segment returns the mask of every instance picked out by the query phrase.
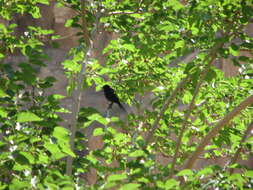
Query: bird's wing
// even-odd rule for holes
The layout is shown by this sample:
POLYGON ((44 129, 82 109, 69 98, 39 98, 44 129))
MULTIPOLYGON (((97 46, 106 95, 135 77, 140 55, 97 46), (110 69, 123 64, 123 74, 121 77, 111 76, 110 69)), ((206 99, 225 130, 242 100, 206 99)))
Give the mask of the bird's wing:
POLYGON ((109 91, 109 93, 114 94, 116 95, 113 89, 112 88, 108 89, 109 91))

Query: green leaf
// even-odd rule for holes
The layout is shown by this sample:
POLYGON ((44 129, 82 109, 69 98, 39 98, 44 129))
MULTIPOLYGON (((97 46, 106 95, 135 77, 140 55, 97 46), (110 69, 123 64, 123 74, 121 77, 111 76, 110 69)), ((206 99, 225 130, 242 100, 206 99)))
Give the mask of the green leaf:
POLYGON ((121 133, 117 133, 115 136, 115 143, 119 144, 119 145, 123 142, 130 142, 131 141, 126 134, 121 133))
POLYGON ((33 18, 37 19, 41 17, 40 10, 38 7, 34 6, 33 6, 31 11, 30 12, 33 17, 33 18))
POLYGON ((181 4, 179 0, 171 0, 167 2, 167 5, 172 7, 175 11, 177 11, 183 8, 184 8, 183 4, 181 4))
POLYGON ((173 27, 175 27, 172 23, 168 22, 164 22, 163 25, 159 26, 158 27, 159 30, 166 31, 167 32, 172 31, 176 28, 173 27))
POLYGON ((209 167, 205 168, 201 170, 197 173, 197 176, 203 176, 201 175, 205 176, 213 173, 213 172, 212 168, 207 168, 209 167))
POLYGON ((7 189, 8 186, 6 185, 1 184, 1 181, 0 183, 0 190, 4 190, 7 189))
POLYGON ((68 140, 69 136, 69 132, 66 128, 60 127, 55 127, 53 132, 53 136, 57 138, 59 140, 65 140, 63 141, 68 140))
POLYGON ((0 107, 0 117, 5 118, 6 118, 8 114, 3 107, 0 107))
POLYGON ((244 174, 246 177, 253 178, 253 170, 247 170, 244 174))
POLYGON ((199 33, 199 29, 196 27, 192 26, 191 29, 193 35, 197 35, 199 33))
POLYGON ((91 155, 87 155, 86 158, 88 160, 93 164, 97 164, 98 162, 97 158, 93 155, 89 154, 91 155))
POLYGON ((185 44, 183 40, 179 40, 181 41, 177 41, 175 44, 175 48, 177 49, 178 48, 183 48, 185 44))
POLYGON ((22 152, 16 151, 14 153, 13 151, 13 156, 15 159, 15 161, 21 165, 29 165, 30 164, 29 160, 22 152))
POLYGON ((31 112, 26 111, 28 112, 21 112, 17 114, 17 122, 28 122, 37 121, 41 121, 42 119, 33 113, 31 112))
POLYGON ((129 155, 129 157, 137 157, 144 156, 145 155, 144 151, 140 150, 138 150, 131 152, 129 155))
POLYGON ((31 168, 28 166, 32 166, 30 164, 22 165, 20 163, 16 162, 13 168, 13 170, 18 171, 30 170, 31 168))
POLYGON ((192 170, 188 169, 184 169, 186 170, 183 170, 179 172, 178 172, 176 176, 192 176, 194 174, 192 170))
POLYGON ((190 102, 192 99, 192 94, 188 91, 186 91, 183 96, 182 99, 183 103, 186 104, 190 103, 190 102))
POLYGON ((38 157, 38 161, 37 159, 36 163, 47 164, 49 163, 49 157, 45 154, 43 153, 45 152, 39 152, 38 157))
POLYGON ((205 78, 206 81, 209 82, 216 78, 217 75, 215 70, 213 69, 215 68, 210 68, 208 71, 208 72, 205 78))
POLYGON ((130 184, 126 184, 122 186, 119 190, 138 190, 141 185, 140 184, 132 183, 128 183, 130 184))
POLYGON ((72 151, 70 147, 69 140, 69 132, 66 128, 60 127, 55 127, 53 132, 53 136, 58 139, 57 143, 61 149, 62 151, 63 152, 73 157, 77 157, 76 156, 72 151))
POLYGON ((0 59, 4 58, 6 56, 4 54, 0 53, 0 59))
POLYGON ((147 184, 150 182, 148 178, 144 177, 142 177, 138 179, 138 183, 139 182, 147 184))
POLYGON ((63 68, 69 70, 67 71, 75 72, 75 73, 80 71, 81 69, 81 64, 78 64, 76 61, 72 60, 66 60, 61 64, 65 67, 63 68))
POLYGON ((0 97, 7 97, 8 96, 0 87, 0 97))
POLYGON ((49 5, 49 1, 47 0, 40 0, 36 3, 39 3, 49 5))
POLYGON ((94 136, 98 136, 106 134, 105 133, 103 128, 96 128, 95 130, 94 128, 93 135, 94 136))
POLYGON ((123 180, 127 178, 127 175, 125 174, 112 174, 114 175, 110 175, 107 179, 108 182, 119 181, 119 180, 123 180))
POLYGON ((239 61, 248 62, 249 62, 250 58, 249 60, 249 57, 245 56, 239 56, 239 59, 238 57, 239 61))
POLYGON ((7 33, 7 29, 6 29, 5 25, 0 23, 0 32, 5 33, 7 33))
POLYGON ((60 94, 54 94, 52 95, 55 100, 61 100, 62 99, 66 97, 60 94))
POLYGON ((157 187, 162 188, 160 189, 165 189, 165 183, 159 180, 157 181, 156 182, 157 187))
POLYGON ((30 164, 34 164, 35 160, 35 159, 31 153, 27 152, 25 152, 22 151, 18 153, 23 156, 28 160, 30 164))
POLYGON ((52 158, 55 160, 61 159, 62 158, 66 156, 67 155, 63 153, 59 148, 57 144, 54 144, 50 142, 46 142, 45 141, 44 146, 52 155, 52 158))
POLYGON ((229 47, 229 51, 231 55, 232 54, 234 56, 238 56, 240 52, 239 50, 235 50, 233 47, 229 47))
POLYGON ((124 48, 132 52, 134 52, 136 49, 134 45, 132 44, 124 44, 123 47, 124 48))
POLYGON ((99 114, 97 113, 95 113, 89 116, 88 117, 89 120, 93 121, 97 121, 102 124, 105 125, 107 125, 109 122, 109 120, 108 120, 99 114))
POLYGON ((167 190, 171 189, 175 189, 175 187, 179 186, 179 182, 174 179, 170 179, 166 181, 165 184, 165 189, 167 190))
POLYGON ((31 186, 30 181, 20 180, 18 178, 14 178, 11 182, 10 186, 9 187, 10 190, 18 190, 27 189, 31 189, 31 186))
POLYGON ((71 150, 70 145, 69 143, 61 143, 59 144, 62 150, 62 152, 63 152, 75 158, 76 157, 75 153, 71 150))
POLYGON ((232 175, 228 177, 228 180, 232 182, 237 185, 237 186, 242 187, 246 180, 246 179, 243 178, 241 174, 237 173, 236 173, 232 174, 232 175))
POLYGON ((67 27, 71 27, 74 22, 74 20, 72 19, 68 19, 65 24, 64 26, 67 27))
POLYGON ((105 189, 109 189, 117 185, 117 183, 113 182, 110 182, 106 183, 104 187, 105 189))
POLYGON ((253 44, 252 43, 244 42, 241 44, 241 47, 244 47, 249 49, 253 49, 253 44))

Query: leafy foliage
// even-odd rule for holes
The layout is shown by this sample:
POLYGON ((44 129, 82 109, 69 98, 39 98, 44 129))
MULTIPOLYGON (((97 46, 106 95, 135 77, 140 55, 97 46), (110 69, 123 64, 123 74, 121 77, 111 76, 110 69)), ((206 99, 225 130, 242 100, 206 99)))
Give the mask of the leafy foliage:
MULTIPOLYGON (((228 165, 204 165, 201 169, 184 168, 185 163, 195 154, 201 141, 208 136, 216 124, 248 97, 252 92, 253 81, 252 76, 252 38, 244 29, 251 21, 253 10, 251 2, 242 0, 188 1, 162 1, 158 0, 134 1, 125 0, 121 1, 110 0, 86 2, 85 6, 77 0, 57 0, 58 5, 72 8, 78 13, 66 22, 65 26, 80 29, 78 33, 80 45, 71 49, 68 57, 62 64, 69 81, 67 91, 69 96, 74 96, 77 86, 84 88, 94 85, 99 89, 106 82, 113 86, 122 100, 137 110, 127 115, 126 122, 116 117, 105 117, 93 108, 81 108, 78 114, 77 127, 82 130, 92 125, 96 126, 90 137, 100 138, 104 141, 100 148, 87 151, 82 143, 89 137, 78 131, 75 135, 75 150, 71 149, 69 142, 71 138, 69 130, 58 125, 62 120, 57 113, 66 111, 58 105, 62 97, 55 94, 45 95, 45 91, 52 86, 56 79, 54 77, 38 78, 39 68, 45 66, 44 62, 47 57, 42 50, 44 44, 39 40, 39 36, 52 34, 52 31, 33 26, 27 27, 28 35, 17 37, 14 33, 16 24, 0 25, 0 137, 0 189, 7 189, 119 189, 123 190, 152 189, 252 189, 253 183, 252 169, 232 161, 239 152, 243 160, 252 155, 252 137, 247 133, 252 119, 252 104, 243 109, 241 113, 230 119, 207 144, 199 159, 209 160, 228 159, 228 165), (118 34, 118 38, 111 41, 103 51, 106 56, 106 63, 102 65, 89 57, 90 53, 86 37, 86 31, 92 42, 92 37, 98 28, 118 34), (239 74, 229 78, 225 77, 222 71, 216 68, 214 62, 222 62, 239 67, 239 74), (74 176, 65 176, 66 156, 71 156, 75 159, 73 164, 74 176), (12 55, 18 50, 25 57, 25 61, 18 63, 6 62, 5 58, 12 55), (95 184, 89 184, 82 175, 92 170, 96 170, 97 178, 95 184), (84 64, 86 75, 82 84, 77 80, 84 64), (142 100, 148 93, 152 94, 148 109, 142 100), (177 87, 185 78, 186 82, 176 91, 177 87), (242 52, 249 52, 246 57, 242 52)), ((10 1, 0 0, 0 14, 4 19, 11 20, 14 14, 31 14, 34 19, 41 17, 38 3, 49 4, 48 0, 20 1, 10 1)))
MULTIPOLYGON (((45 93, 46 89, 52 87, 55 77, 39 78, 39 67, 45 66, 44 62, 47 57, 43 52, 42 48, 44 44, 36 37, 50 34, 53 32, 32 26, 28 27, 27 35, 18 37, 14 34, 15 24, 6 25, 0 23, 0 40, 1 46, 0 53, 1 57, 0 70, 0 111, 0 129, 1 133, 0 144, 1 153, 0 160, 0 182, 1 189, 44 189, 49 188, 51 189, 73 187, 72 179, 64 175, 62 163, 60 159, 70 155, 75 156, 69 147, 69 131, 57 125, 62 120, 56 113, 65 111, 59 106, 60 96, 51 94, 46 96, 45 93), (5 61, 5 58, 19 51, 24 57, 24 61, 19 63, 5 61)), ((14 14, 31 13, 34 18, 40 18, 40 11, 36 3, 44 3, 48 4, 48 1, 5 1, 0 1, 1 7, 0 13, 4 19, 11 19, 14 14)))

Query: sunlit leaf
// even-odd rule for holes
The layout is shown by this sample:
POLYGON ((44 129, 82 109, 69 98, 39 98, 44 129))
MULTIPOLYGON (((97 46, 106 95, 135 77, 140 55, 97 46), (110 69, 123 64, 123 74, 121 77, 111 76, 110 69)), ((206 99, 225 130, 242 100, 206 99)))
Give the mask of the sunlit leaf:
POLYGON ((132 152, 129 154, 129 157, 138 157, 143 156, 146 154, 141 150, 137 150, 132 152))
POLYGON ((53 136, 60 140, 67 140, 69 136, 69 131, 66 129, 62 127, 55 127, 53 132, 53 136))
POLYGON ((130 184, 126 184, 122 186, 119 190, 138 190, 141 185, 140 184, 132 183, 128 183, 130 184))
POLYGON ((170 179, 166 181, 165 184, 165 189, 168 190, 166 189, 170 190, 168 189, 173 189, 179 185, 179 181, 177 181, 174 179, 170 179))
POLYGON ((188 169, 184 169, 184 170, 179 171, 176 176, 192 176, 194 174, 192 170, 188 169))
POLYGON ((7 113, 8 114, 6 110, 2 107, 0 107, 0 117, 4 118, 7 117, 7 113))
POLYGON ((41 121, 42 119, 35 114, 31 112, 21 112, 17 114, 17 122, 28 122, 37 121, 41 121))
POLYGON ((8 96, 0 87, 0 97, 4 97, 8 96))
POLYGON ((88 117, 89 120, 93 121, 97 121, 104 125, 106 125, 110 122, 106 120, 107 119, 103 117, 99 114, 95 113, 89 116, 88 117))
POLYGON ((253 178, 253 170, 248 170, 244 172, 244 174, 246 177, 253 178))
POLYGON ((94 128, 93 135, 94 136, 99 136, 105 134, 105 133, 103 128, 96 128, 95 130, 94 128))
POLYGON ((114 181, 118 181, 123 180, 127 178, 127 175, 125 174, 115 174, 108 176, 107 181, 111 182, 114 181))

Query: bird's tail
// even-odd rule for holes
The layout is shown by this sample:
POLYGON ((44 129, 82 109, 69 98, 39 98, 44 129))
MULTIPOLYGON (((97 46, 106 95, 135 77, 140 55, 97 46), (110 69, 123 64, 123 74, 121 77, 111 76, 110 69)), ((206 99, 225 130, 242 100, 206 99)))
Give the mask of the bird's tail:
POLYGON ((126 112, 128 112, 126 110, 120 102, 118 102, 119 107, 126 112))

